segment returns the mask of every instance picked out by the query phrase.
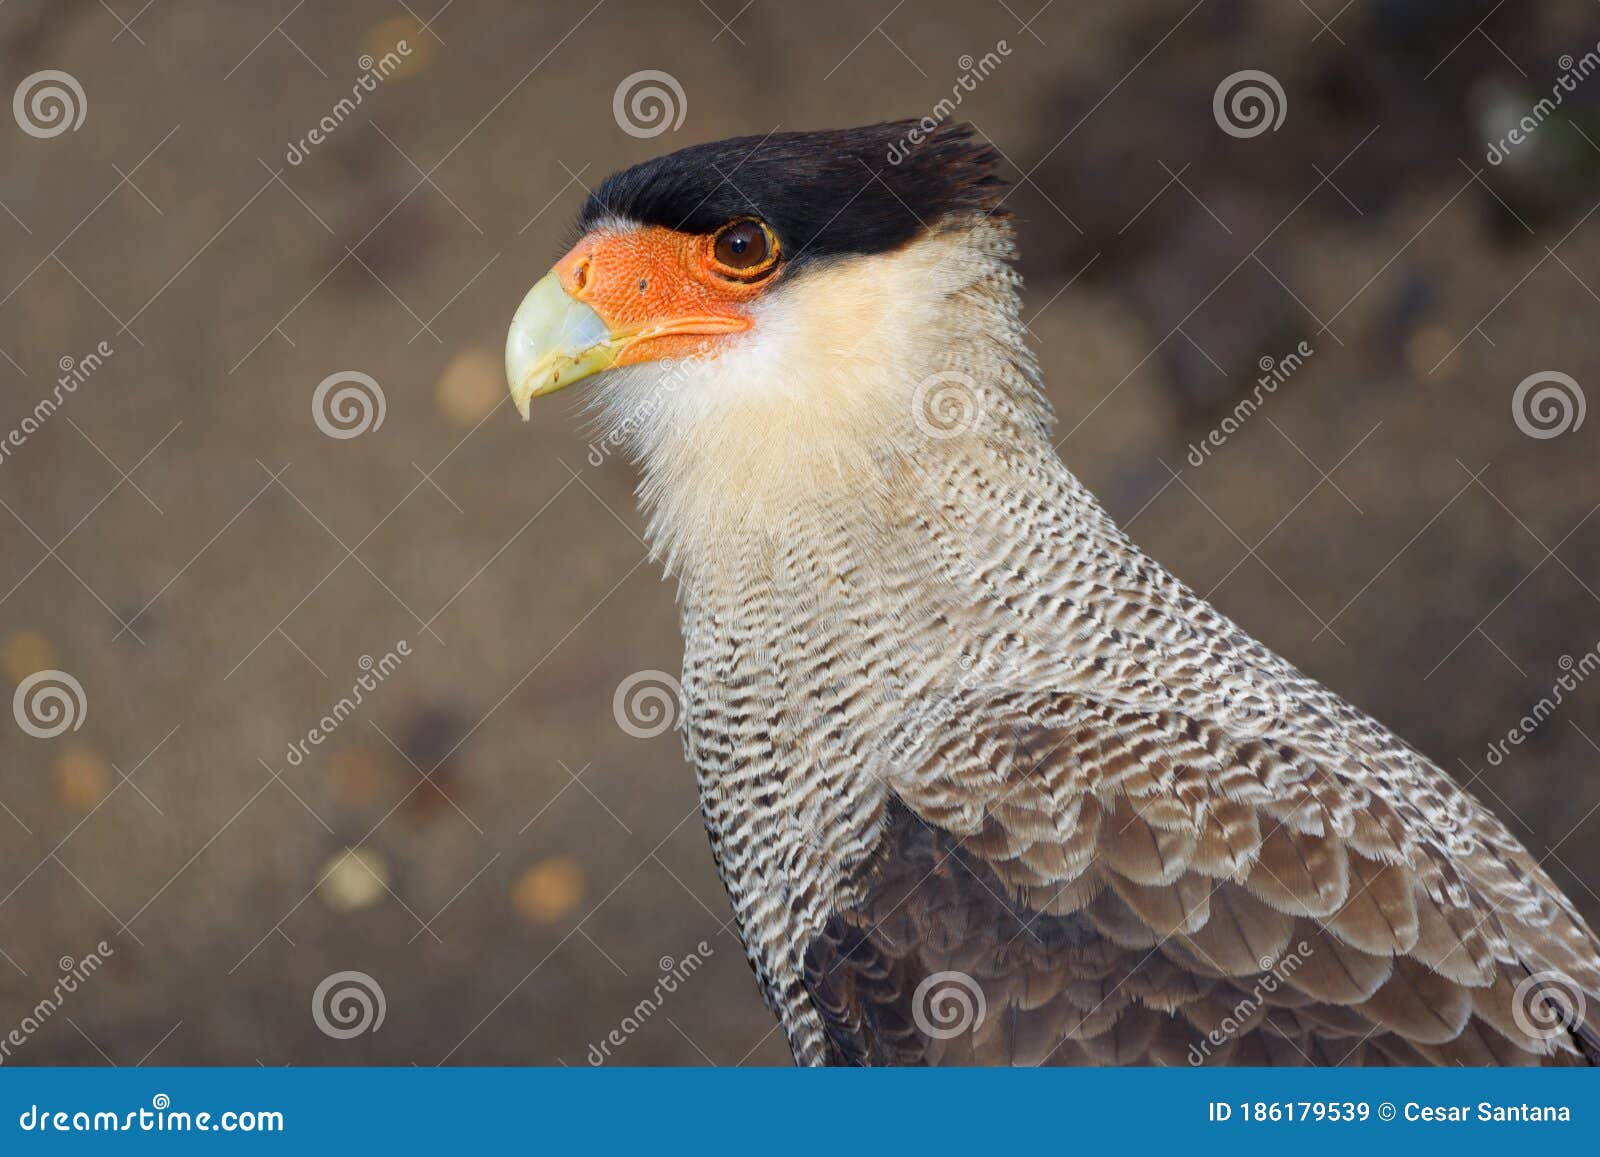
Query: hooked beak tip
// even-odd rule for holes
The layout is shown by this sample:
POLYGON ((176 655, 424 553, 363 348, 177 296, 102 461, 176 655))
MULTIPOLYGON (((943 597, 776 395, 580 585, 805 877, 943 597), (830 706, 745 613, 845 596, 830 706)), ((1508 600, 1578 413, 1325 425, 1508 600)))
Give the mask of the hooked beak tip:
POLYGON ((506 371, 510 394, 524 420, 529 418, 532 398, 560 390, 615 363, 619 343, 594 309, 568 295, 554 270, 537 282, 517 308, 508 331, 506 350, 506 371))

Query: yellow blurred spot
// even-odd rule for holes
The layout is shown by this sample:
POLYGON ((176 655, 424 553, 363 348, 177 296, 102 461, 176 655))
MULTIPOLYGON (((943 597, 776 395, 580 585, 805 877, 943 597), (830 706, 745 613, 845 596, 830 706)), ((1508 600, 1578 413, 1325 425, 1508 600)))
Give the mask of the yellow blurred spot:
POLYGON ((525 918, 536 923, 554 923, 573 911, 581 901, 585 887, 584 875, 578 863, 569 857, 558 857, 543 861, 529 868, 519 879, 513 892, 513 901, 519 913, 525 918))
POLYGON ((508 397, 503 359, 486 347, 479 346, 468 349, 454 357, 445 368, 436 387, 437 404, 446 417, 458 426, 473 427, 497 405, 508 397))
POLYGON ((415 19, 409 16, 398 16, 375 25, 365 36, 366 51, 374 60, 374 69, 387 78, 406 78, 421 72, 430 61, 434 42, 430 33, 415 19))
POLYGON ((98 753, 82 745, 74 745, 67 748, 58 758, 52 768, 52 780, 58 801, 65 807, 78 811, 88 811, 95 807, 110 790, 113 779, 110 767, 98 753))
POLYGON ((8 637, 0 654, 0 660, 8 677, 15 683, 38 671, 53 668, 57 665, 57 654, 47 639, 34 632, 20 631, 8 637))
POLYGON ((382 783, 383 771, 374 754, 365 748, 345 749, 333 755, 330 768, 335 795, 342 804, 360 807, 371 803, 382 783))
POLYGON ((1460 365, 1459 350, 1455 349, 1458 340, 1444 327, 1435 325, 1416 330, 1408 336, 1404 349, 1405 361, 1413 377, 1420 381, 1438 381, 1453 375, 1460 365))
POLYGON ((347 849, 324 865, 322 879, 317 889, 320 897, 329 908, 337 912, 350 912, 369 907, 382 899, 385 894, 390 877, 388 866, 382 857, 375 852, 363 849, 347 849))

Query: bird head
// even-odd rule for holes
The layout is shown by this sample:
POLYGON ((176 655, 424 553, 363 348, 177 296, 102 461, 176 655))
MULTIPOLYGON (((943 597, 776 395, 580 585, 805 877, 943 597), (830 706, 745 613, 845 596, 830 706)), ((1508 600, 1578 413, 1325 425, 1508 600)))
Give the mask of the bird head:
MULTIPOLYGON (((896 122, 855 129, 737 138, 684 149, 614 174, 589 195, 579 218, 580 239, 527 294, 512 322, 506 356, 510 391, 525 419, 533 398, 558 391, 603 370, 751 350, 806 308, 806 299, 841 291, 840 266, 861 269, 860 289, 886 291, 880 259, 953 222, 992 209, 1004 184, 994 175, 995 151, 974 140, 969 127, 952 125, 918 131, 925 139, 894 164, 887 159, 918 122, 896 122)), ((827 345, 824 333, 799 335, 827 345)))
POLYGON ((780 518, 795 494, 871 490, 860 472, 929 452, 926 422, 917 422, 918 384, 953 378, 991 396, 989 410, 1008 413, 1003 395, 1038 399, 1017 315, 1010 228, 999 208, 1005 185, 996 173, 999 155, 966 125, 897 122, 837 131, 777 133, 692 146, 616 173, 590 193, 579 217, 577 242, 525 296, 510 325, 505 363, 512 397, 526 419, 532 400, 585 381, 605 435, 644 465, 646 506, 692 506, 679 523, 743 516, 759 506, 780 518))

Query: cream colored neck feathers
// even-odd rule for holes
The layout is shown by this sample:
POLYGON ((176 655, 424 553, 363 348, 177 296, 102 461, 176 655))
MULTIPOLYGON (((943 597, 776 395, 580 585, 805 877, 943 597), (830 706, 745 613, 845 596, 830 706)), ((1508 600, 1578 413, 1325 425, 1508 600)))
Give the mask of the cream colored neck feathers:
POLYGON ((1010 225, 979 218, 940 229, 891 254, 844 259, 805 273, 758 304, 753 330, 725 340, 714 358, 659 363, 622 370, 594 394, 601 429, 623 435, 644 473, 639 489, 653 552, 688 585, 730 555, 746 557, 751 541, 782 542, 823 513, 871 522, 906 500, 927 462, 997 438, 1014 445, 1045 439, 1052 418, 1038 388, 1019 319, 1010 225))

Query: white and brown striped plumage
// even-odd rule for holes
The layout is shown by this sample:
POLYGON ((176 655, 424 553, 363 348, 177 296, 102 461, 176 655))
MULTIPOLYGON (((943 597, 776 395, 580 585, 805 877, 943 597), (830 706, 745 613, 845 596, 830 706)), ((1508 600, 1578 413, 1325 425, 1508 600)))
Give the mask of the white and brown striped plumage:
POLYGON ((1020 320, 1008 223, 980 208, 946 215, 891 251, 838 257, 777 287, 752 309, 756 324, 701 361, 632 366, 593 387, 608 421, 628 424, 636 440, 652 542, 680 583, 684 638, 684 732, 717 862, 758 979, 801 1064, 1571 1064, 1600 1051, 1600 947, 1568 900, 1502 823, 1423 755, 1251 638, 1137 548, 1060 461, 1020 320), (952 1034, 929 1030, 927 977, 963 973, 985 1006, 981 1026, 952 1034), (1540 990, 1562 984, 1588 1007, 1552 1032, 1540 990))

